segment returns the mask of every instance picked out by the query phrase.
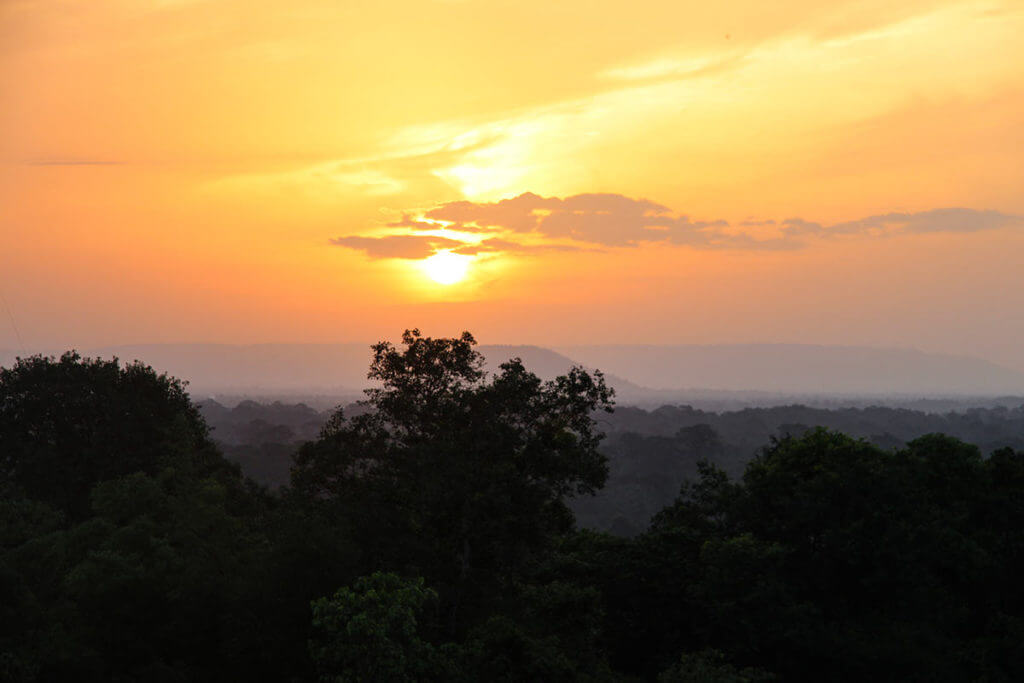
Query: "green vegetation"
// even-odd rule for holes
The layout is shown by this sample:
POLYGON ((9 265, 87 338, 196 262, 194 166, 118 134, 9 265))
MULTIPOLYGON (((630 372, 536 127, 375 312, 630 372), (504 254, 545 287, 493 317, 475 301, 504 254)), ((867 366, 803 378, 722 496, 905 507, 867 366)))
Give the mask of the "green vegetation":
MULTIPOLYGON (((632 441, 654 453, 661 468, 695 474, 641 532, 618 536, 577 528, 571 508, 596 503, 610 471, 597 418, 612 407, 602 376, 578 370, 544 383, 515 360, 486 377, 472 337, 430 339, 412 330, 399 346, 377 344, 369 375, 379 383, 349 418, 340 410, 295 455, 289 485, 272 492, 248 481, 221 454, 181 383, 145 367, 77 357, 25 359, 0 372, 0 680, 21 681, 796 681, 845 680, 1010 681, 1024 677, 1024 452, 1002 447, 988 455, 953 437, 931 434, 889 448, 823 428, 786 430, 743 466, 732 462, 714 428, 689 424, 670 437, 616 437, 618 468, 632 441), (679 451, 694 456, 687 472, 672 461, 679 451)), ((661 486, 649 465, 635 471, 651 491, 661 486)))

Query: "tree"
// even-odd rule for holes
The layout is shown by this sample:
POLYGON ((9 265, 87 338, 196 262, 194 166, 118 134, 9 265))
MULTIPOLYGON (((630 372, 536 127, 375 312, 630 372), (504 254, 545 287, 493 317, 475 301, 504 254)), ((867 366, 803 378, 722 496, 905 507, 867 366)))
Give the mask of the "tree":
POLYGON ((683 654, 675 665, 658 676, 658 683, 765 683, 774 680, 774 676, 761 670, 750 668, 739 669, 729 663, 721 652, 713 650, 683 654))
POLYGON ((371 575, 358 578, 352 587, 341 588, 330 598, 320 598, 312 603, 315 636, 310 642, 310 652, 321 681, 325 683, 402 683, 441 679, 445 669, 444 653, 424 638, 422 623, 424 615, 432 606, 436 608, 437 593, 424 585, 422 578, 408 580, 391 573, 376 572, 371 575))
POLYGON ((566 497, 595 492, 607 478, 606 459, 596 450, 602 437, 592 416, 595 410, 611 410, 611 392, 599 372, 592 375, 578 367, 552 381, 543 382, 516 358, 502 365, 494 377, 488 378, 471 334, 434 340, 415 330, 404 332, 401 350, 384 341, 374 346, 369 376, 381 385, 367 392, 366 412, 348 421, 340 410, 330 419, 318 440, 305 445, 297 454, 291 478, 296 490, 311 498, 342 507, 360 533, 370 566, 424 576, 440 590, 454 630, 460 606, 493 590, 495 583, 526 563, 557 536, 572 528, 573 518, 565 503, 566 497))
POLYGON ((56 358, 37 356, 18 360, 13 367, 0 369, 0 490, 11 496, 24 496, 51 504, 75 520, 89 513, 89 493, 96 483, 140 471, 153 475, 167 467, 201 476, 216 473, 229 474, 233 468, 221 458, 208 435, 207 426, 186 393, 184 384, 139 362, 121 366, 118 360, 84 359, 73 351, 56 358))
MULTIPOLYGON (((873 680, 1014 680, 1020 677, 1024 659, 1019 653, 1021 550, 1023 458, 1006 448, 985 461, 977 448, 943 435, 927 435, 892 453, 867 442, 821 428, 774 440, 748 465, 740 483, 729 482, 722 471, 702 466, 699 484, 684 487, 680 499, 660 514, 640 545, 675 539, 681 550, 674 574, 692 577, 684 597, 699 619, 688 628, 683 620, 674 651, 704 647, 722 650, 734 664, 761 666, 788 679, 873 680)), ((665 602, 679 593, 677 584, 648 580, 649 590, 665 602)), ((656 555, 644 564, 657 567, 656 555)))
MULTIPOLYGON (((250 620, 250 610, 262 600, 261 584, 253 580, 263 563, 265 542, 252 518, 231 512, 226 488, 215 479, 189 480, 167 469, 157 478, 141 473, 101 482, 92 489, 92 517, 64 528, 53 513, 19 500, 0 502, 2 518, 16 523, 17 534, 0 549, 0 567, 9 570, 13 586, 29 597, 15 613, 15 623, 0 627, 0 646, 7 637, 10 652, 19 653, 22 661, 36 661, 40 680, 219 680, 226 670, 243 675, 258 652, 239 625, 250 620)), ((261 620, 272 616, 263 611, 261 620)))
POLYGON ((270 620, 260 575, 268 541, 260 528, 271 501, 241 478, 237 467, 224 460, 208 437, 207 427, 180 382, 137 362, 123 367, 117 360, 84 359, 69 352, 58 360, 37 356, 0 371, 0 604, 0 653, 0 677, 40 680, 222 680, 225 670, 246 678, 261 654, 258 629, 246 625, 270 620))

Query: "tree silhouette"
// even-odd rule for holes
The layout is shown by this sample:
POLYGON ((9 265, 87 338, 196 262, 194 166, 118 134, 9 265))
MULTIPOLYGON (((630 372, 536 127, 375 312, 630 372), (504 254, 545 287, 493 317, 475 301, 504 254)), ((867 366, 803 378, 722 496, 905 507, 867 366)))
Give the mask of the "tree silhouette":
POLYGON ((492 591, 501 577, 512 573, 574 524, 564 499, 598 490, 607 476, 607 465, 597 448, 601 438, 593 418, 594 410, 610 410, 612 393, 601 376, 575 367, 566 375, 544 383, 516 358, 502 365, 495 377, 487 378, 472 335, 465 333, 459 338, 431 339, 414 330, 403 333, 402 349, 385 342, 375 345, 369 377, 382 383, 367 392, 366 412, 348 421, 340 410, 331 418, 318 440, 305 445, 296 455, 292 485, 306 496, 343 507, 358 530, 372 566, 421 575, 440 590, 453 630, 457 629, 457 613, 468 597, 492 591))
POLYGON ((232 468, 222 459, 208 436, 208 429, 197 409, 190 401, 183 383, 139 362, 122 366, 117 360, 85 359, 75 352, 67 352, 58 359, 38 356, 18 360, 12 368, 0 369, 0 490, 6 489, 10 495, 25 495, 55 506, 74 519, 89 513, 89 492, 96 483, 139 471, 154 474, 167 467, 199 476, 230 473, 232 468))

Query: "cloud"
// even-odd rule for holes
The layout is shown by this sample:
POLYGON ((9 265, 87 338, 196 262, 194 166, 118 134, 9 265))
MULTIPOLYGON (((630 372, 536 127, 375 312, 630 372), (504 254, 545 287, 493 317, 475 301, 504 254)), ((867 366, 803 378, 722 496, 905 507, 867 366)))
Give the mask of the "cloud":
POLYGON ((425 218, 461 224, 471 224, 481 227, 500 228, 518 232, 530 232, 536 229, 539 216, 536 212, 549 209, 561 201, 556 198, 546 199, 535 194, 527 192, 511 199, 505 199, 492 203, 476 203, 464 200, 446 203, 425 213, 425 218))
POLYGON ((589 249, 573 245, 561 244, 524 244, 498 238, 491 238, 478 243, 467 245, 454 250, 456 254, 473 255, 503 253, 510 253, 533 254, 549 252, 568 252, 595 251, 595 249, 589 249))
POLYGON ((389 235, 380 237, 347 236, 331 239, 330 244, 364 252, 371 259, 393 258, 415 260, 426 258, 441 250, 450 250, 455 253, 470 256, 505 253, 532 254, 555 252, 595 251, 580 246, 563 244, 526 244, 498 238, 487 239, 477 243, 469 243, 454 239, 429 235, 389 235))
POLYGON ((437 230, 440 225, 428 221, 418 220, 407 213, 403 213, 401 219, 384 224, 387 228, 407 228, 415 230, 437 230))
POLYGON ((863 234, 875 231, 884 231, 917 234, 947 232, 964 233, 1024 225, 1024 217, 1008 214, 993 210, 979 210, 956 207, 937 209, 914 213, 890 213, 871 216, 857 220, 835 224, 828 229, 840 234, 863 234))
POLYGON ((455 231, 467 233, 489 233, 493 232, 498 228, 490 227, 482 227, 475 225, 458 222, 450 222, 440 223, 435 220, 423 220, 413 217, 407 213, 403 213, 401 219, 386 223, 383 227, 392 228, 402 228, 414 230, 429 231, 435 231, 443 228, 455 231))
POLYGON ((330 243, 334 245, 362 251, 369 257, 375 259, 390 258, 413 259, 421 259, 429 257, 438 250, 456 247, 466 244, 461 241, 437 236, 403 235, 391 235, 380 237, 345 236, 331 239, 330 243))
POLYGON ((644 242, 671 241, 690 244, 706 242, 716 234, 718 228, 726 226, 726 221, 692 222, 687 216, 677 215, 665 206, 646 199, 636 199, 613 193, 587 193, 564 198, 540 196, 532 193, 525 193, 513 198, 484 203, 461 201, 447 203, 426 212, 425 219, 454 222, 458 225, 536 235, 551 239, 568 239, 601 246, 635 246, 644 242))
POLYGON ((645 199, 632 199, 618 194, 583 194, 566 198, 549 214, 542 217, 538 224, 538 231, 545 236, 572 238, 582 241, 611 246, 631 246, 644 241, 659 241, 664 238, 664 231, 675 227, 679 218, 672 216, 668 208, 645 199))
POLYGON ((747 219, 733 227, 725 220, 694 220, 653 201, 611 193, 587 193, 562 198, 527 193, 494 202, 454 201, 421 212, 407 212, 383 226, 392 230, 473 232, 496 234, 478 242, 421 234, 395 234, 382 237, 347 236, 332 240, 333 244, 363 251, 371 258, 421 259, 445 248, 464 255, 511 254, 537 254, 547 252, 594 251, 651 244, 661 244, 703 249, 761 250, 766 251, 800 249, 815 241, 854 237, 883 237, 908 234, 963 233, 1024 225, 1024 217, 988 210, 961 208, 943 208, 917 212, 892 212, 828 225, 794 216, 780 221, 747 219), (529 236, 525 243, 514 238, 518 235, 529 236))
POLYGON ((713 76, 733 70, 742 66, 749 54, 741 52, 714 57, 706 55, 695 57, 662 57, 643 63, 609 69, 599 75, 606 78, 623 81, 645 81, 665 79, 676 80, 713 76))
POLYGON ((821 235, 824 229, 822 225, 818 222, 808 221, 797 217, 784 219, 780 224, 783 233, 786 237, 790 237, 812 235, 821 235))
POLYGON ((123 162, 110 160, 86 159, 43 159, 41 160, 29 160, 22 162, 28 166, 114 166, 123 165, 123 162))
MULTIPOLYGON (((916 212, 891 212, 833 224, 827 226, 800 218, 789 218, 779 223, 784 237, 790 239, 811 236, 825 238, 852 236, 869 236, 882 237, 911 234, 954 233, 968 233, 987 230, 1024 226, 1024 217, 992 210, 982 210, 959 207, 949 207, 916 212)), ((753 223, 744 222, 739 225, 750 225, 753 223)))

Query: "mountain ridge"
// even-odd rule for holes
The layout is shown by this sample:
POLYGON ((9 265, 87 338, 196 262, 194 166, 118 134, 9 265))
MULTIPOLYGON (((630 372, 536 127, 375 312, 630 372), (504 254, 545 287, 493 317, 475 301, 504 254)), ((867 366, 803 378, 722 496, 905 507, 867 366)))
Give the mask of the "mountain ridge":
MULTIPOLYGON (((1024 393, 1024 374, 977 357, 879 347, 788 344, 656 345, 584 345, 551 347, 509 344, 481 344, 477 348, 487 359, 487 369, 493 372, 500 363, 518 355, 529 369, 546 379, 565 372, 572 364, 601 370, 624 402, 676 401, 684 394, 717 393, 819 395, 1000 395, 1024 393)), ((371 355, 369 344, 352 343, 332 344, 239 344, 189 343, 181 344, 139 344, 98 347, 79 351, 86 356, 118 357, 127 362, 137 359, 189 382, 194 393, 235 391, 308 392, 359 394, 369 383, 365 376, 371 355)), ((0 365, 9 365, 19 353, 0 351, 0 365)))
POLYGON ((727 391, 762 390, 804 393, 853 393, 984 394, 1019 393, 1024 390, 1024 373, 972 356, 925 352, 916 349, 866 346, 764 343, 760 344, 673 345, 594 345, 560 346, 555 349, 587 365, 596 365, 655 391, 710 389, 727 391))

